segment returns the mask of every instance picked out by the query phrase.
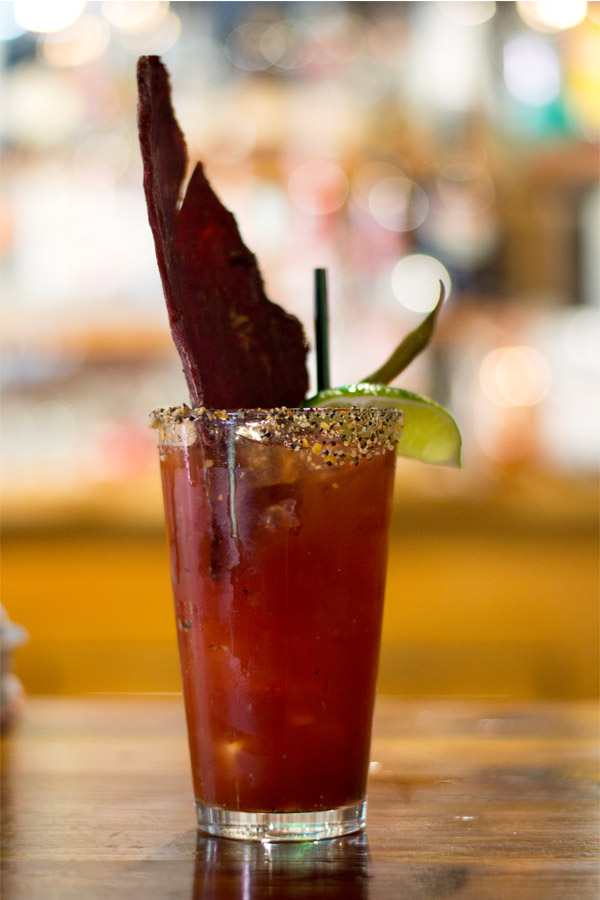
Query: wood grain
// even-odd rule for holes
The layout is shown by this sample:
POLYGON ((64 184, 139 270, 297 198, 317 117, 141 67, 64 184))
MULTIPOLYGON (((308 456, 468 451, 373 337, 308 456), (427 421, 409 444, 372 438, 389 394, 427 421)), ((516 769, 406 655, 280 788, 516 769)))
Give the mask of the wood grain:
POLYGON ((5 900, 78 900, 246 898, 319 898, 426 900, 455 897, 464 900, 592 900, 598 897, 597 713, 594 705, 580 703, 510 704, 493 701, 410 701, 380 696, 376 716, 367 833, 313 844, 266 845, 211 839, 196 833, 181 697, 29 698, 22 721, 3 741, 2 834, 2 895, 5 900))

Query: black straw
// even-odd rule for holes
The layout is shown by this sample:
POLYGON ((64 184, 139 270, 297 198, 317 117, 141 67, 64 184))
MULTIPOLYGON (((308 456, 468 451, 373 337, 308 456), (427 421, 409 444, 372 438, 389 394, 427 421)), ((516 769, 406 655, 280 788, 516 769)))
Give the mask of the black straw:
POLYGON ((315 278, 314 282, 315 296, 314 314, 315 322, 316 352, 317 380, 317 392, 330 388, 329 351, 329 322, 327 288, 327 271, 321 267, 314 270, 315 278))

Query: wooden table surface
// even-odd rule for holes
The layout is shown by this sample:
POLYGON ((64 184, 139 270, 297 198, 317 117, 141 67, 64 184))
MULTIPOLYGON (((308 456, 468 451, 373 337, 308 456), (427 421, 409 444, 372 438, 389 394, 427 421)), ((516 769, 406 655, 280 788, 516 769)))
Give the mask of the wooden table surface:
POLYGON ((343 839, 308 844, 264 845, 208 838, 196 833, 181 697, 94 696, 78 698, 30 698, 18 726, 3 740, 3 813, 2 900, 175 900, 275 898, 433 900, 437 898, 468 900, 598 900, 597 716, 595 704, 514 704, 490 701, 378 699, 373 747, 367 832, 343 839))

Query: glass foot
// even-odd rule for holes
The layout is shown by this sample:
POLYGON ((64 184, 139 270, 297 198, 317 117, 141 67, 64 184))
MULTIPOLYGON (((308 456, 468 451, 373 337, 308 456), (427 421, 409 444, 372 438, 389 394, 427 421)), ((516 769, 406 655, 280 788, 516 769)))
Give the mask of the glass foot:
POLYGON ((333 838, 359 831, 365 827, 366 817, 366 800, 358 803, 335 809, 307 812, 288 813, 282 812, 242 812, 196 804, 199 829, 209 834, 232 839, 268 842, 297 841, 312 841, 333 838))

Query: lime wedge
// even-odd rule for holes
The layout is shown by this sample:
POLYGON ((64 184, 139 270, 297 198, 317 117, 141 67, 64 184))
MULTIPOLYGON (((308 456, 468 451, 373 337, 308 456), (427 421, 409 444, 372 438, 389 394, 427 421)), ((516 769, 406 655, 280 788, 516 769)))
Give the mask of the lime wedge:
POLYGON ((402 410, 404 423, 398 446, 398 455, 432 464, 460 467, 461 443, 461 434, 455 421, 448 411, 431 399, 413 392, 384 384, 361 382, 349 386, 324 390, 304 402, 304 407, 315 408, 323 407, 336 408, 358 407, 379 408, 397 408, 402 410))

